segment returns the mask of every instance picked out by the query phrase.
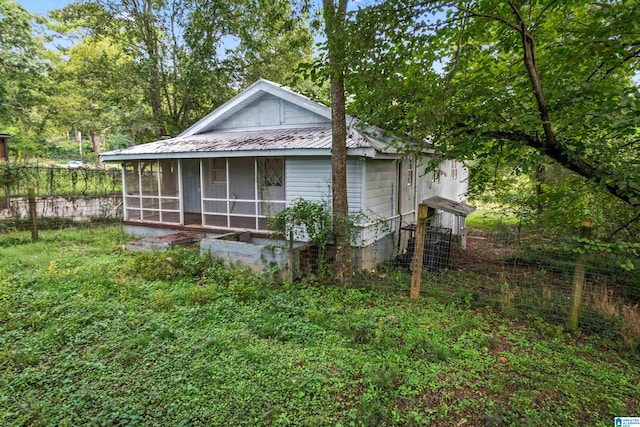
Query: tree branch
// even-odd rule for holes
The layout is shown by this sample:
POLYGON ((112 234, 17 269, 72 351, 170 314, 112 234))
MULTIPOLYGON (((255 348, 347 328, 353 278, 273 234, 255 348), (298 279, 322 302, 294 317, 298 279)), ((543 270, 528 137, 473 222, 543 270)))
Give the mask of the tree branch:
POLYGON ((534 20, 533 22, 533 26, 531 27, 536 28, 538 25, 539 21, 542 17, 550 8, 556 4, 558 0, 552 0, 547 4, 534 20))
POLYGON ((639 220, 640 218, 640 212, 638 212, 638 213, 634 218, 630 220, 626 223, 618 228, 608 236, 607 240, 611 240, 616 234, 626 228, 633 223, 639 220))
POLYGON ((479 131, 465 124, 456 124, 457 131, 465 134, 523 143, 532 148, 556 161, 568 169, 587 179, 593 180, 604 188, 612 195, 634 207, 640 207, 640 192, 633 190, 630 194, 622 192, 619 186, 608 183, 606 178, 612 178, 611 174, 603 171, 579 157, 569 152, 558 144, 549 146, 548 141, 521 131, 479 131))
POLYGON ((506 25, 520 33, 521 33, 521 29, 518 25, 514 24, 503 18, 493 14, 488 14, 476 12, 472 10, 458 5, 458 9, 466 13, 470 16, 485 18, 498 21, 506 25))

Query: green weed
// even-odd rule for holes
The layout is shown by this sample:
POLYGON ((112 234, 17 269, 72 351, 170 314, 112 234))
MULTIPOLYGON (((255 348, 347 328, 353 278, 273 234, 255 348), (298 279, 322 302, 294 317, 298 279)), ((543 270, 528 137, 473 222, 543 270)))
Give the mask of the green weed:
MULTIPOLYGON (((482 301, 474 296, 487 287, 476 274, 466 273, 430 275, 423 299, 409 301, 405 285, 382 287, 313 286, 301 283, 278 284, 245 271, 230 271, 217 262, 200 259, 196 250, 183 249, 142 255, 117 249, 126 238, 117 227, 44 233, 40 242, 32 243, 22 234, 0 236, 0 425, 529 425, 610 425, 612 416, 639 413, 640 372, 635 355, 616 351, 600 338, 573 337, 538 314, 505 317, 501 308, 515 306, 521 298, 548 298, 542 288, 496 285, 495 298, 482 301)), ((635 336, 634 321, 630 313, 628 337, 635 336)), ((397 280, 392 271, 384 271, 392 284, 397 280)))

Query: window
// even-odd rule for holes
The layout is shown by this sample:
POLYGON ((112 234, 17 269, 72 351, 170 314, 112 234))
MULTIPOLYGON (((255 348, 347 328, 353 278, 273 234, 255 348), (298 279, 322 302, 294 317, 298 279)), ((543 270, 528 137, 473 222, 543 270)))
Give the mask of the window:
POLYGON ((440 167, 437 168, 437 169, 433 171, 432 176, 432 182, 435 183, 439 183, 440 181, 440 176, 442 172, 440 167))
POLYGON ((284 175, 283 158, 265 158, 264 163, 263 174, 264 172, 263 181, 265 186, 275 187, 282 187, 284 183, 284 175))
POLYGON ((451 180, 457 180, 458 175, 457 162, 456 160, 452 160, 451 163, 451 180))
POLYGON ((222 184, 226 183, 227 179, 226 170, 226 159, 217 158, 210 160, 210 182, 213 186, 213 184, 222 184))
POLYGON ((407 187, 412 187, 414 182, 414 165, 413 160, 408 160, 407 163, 407 187))

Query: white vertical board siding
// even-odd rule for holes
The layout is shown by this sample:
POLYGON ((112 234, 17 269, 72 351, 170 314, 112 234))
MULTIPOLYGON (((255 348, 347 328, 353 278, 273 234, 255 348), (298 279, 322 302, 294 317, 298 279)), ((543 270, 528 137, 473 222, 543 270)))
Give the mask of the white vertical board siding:
POLYGON ((308 124, 325 123, 329 123, 330 120, 319 115, 313 113, 303 108, 291 103, 285 101, 281 101, 283 105, 283 117, 282 124, 289 125, 308 124))
POLYGON ((397 162, 392 160, 380 160, 366 159, 365 168, 365 196, 363 213, 367 216, 366 220, 370 225, 361 229, 356 238, 356 246, 365 247, 375 242, 395 230, 397 220, 385 220, 397 214, 398 200, 397 175, 397 162))
POLYGON ((361 169, 363 166, 363 160, 359 159, 347 159, 347 186, 349 210, 351 212, 361 212, 364 210, 362 198, 362 176, 361 169))
POLYGON ((267 126, 290 125, 328 123, 328 119, 269 94, 265 94, 255 101, 235 113, 229 118, 216 126, 217 129, 222 129, 267 126))
POLYGON ((396 162, 392 160, 378 160, 366 159, 366 199, 364 211, 366 215, 370 216, 374 219, 387 218, 396 214, 397 200, 397 191, 396 162))
MULTIPOLYGON (((331 204, 331 158, 317 157, 308 157, 306 158, 286 158, 285 163, 285 189, 287 206, 291 206, 296 198, 302 198, 306 200, 331 204)), ((361 192, 362 178, 361 169, 362 165, 360 159, 347 159, 347 185, 349 212, 359 212, 363 210, 361 192)))
POLYGON ((404 159, 400 161, 400 181, 399 185, 400 201, 400 214, 409 214, 405 217, 403 217, 403 224, 409 224, 414 222, 416 206, 415 199, 415 188, 416 184, 415 167, 416 162, 414 160, 404 159), (413 166, 411 171, 409 169, 409 163, 411 162, 413 166), (411 179, 409 175, 411 173, 411 179))

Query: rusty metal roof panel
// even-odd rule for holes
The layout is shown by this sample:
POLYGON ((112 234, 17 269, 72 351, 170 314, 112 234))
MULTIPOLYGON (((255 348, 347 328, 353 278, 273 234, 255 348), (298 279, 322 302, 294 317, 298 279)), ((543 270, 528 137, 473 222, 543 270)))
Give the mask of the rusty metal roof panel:
MULTIPOLYGON (((217 131, 187 136, 181 136, 108 152, 103 155, 114 158, 123 155, 177 154, 182 153, 213 152, 257 151, 268 150, 330 150, 332 142, 332 132, 330 126, 312 126, 297 128, 280 128, 232 131, 217 131)), ((371 148, 381 152, 396 152, 390 149, 385 150, 380 141, 376 141, 352 127, 348 132, 347 143, 347 149, 362 148, 371 148)))

